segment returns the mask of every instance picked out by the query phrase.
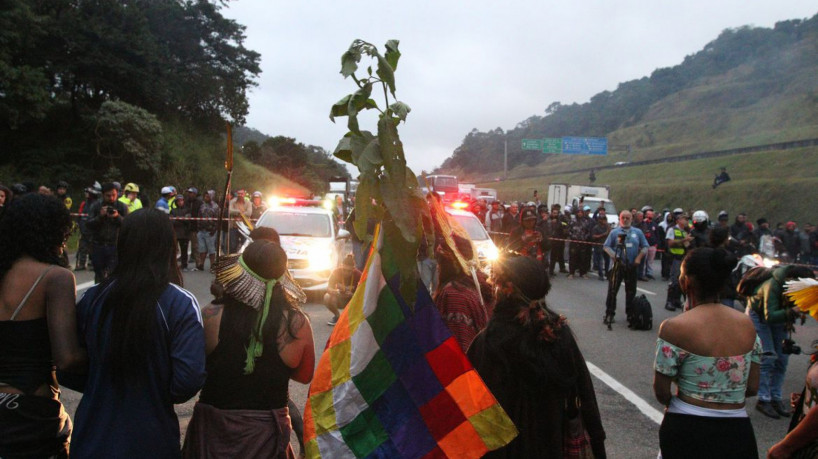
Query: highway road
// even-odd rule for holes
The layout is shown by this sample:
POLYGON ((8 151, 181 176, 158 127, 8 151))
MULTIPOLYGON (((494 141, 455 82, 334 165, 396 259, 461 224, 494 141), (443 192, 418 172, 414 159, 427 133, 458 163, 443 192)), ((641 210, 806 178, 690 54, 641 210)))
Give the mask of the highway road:
MULTIPOLYGON (((610 458, 655 458, 659 449, 658 432, 664 408, 654 399, 652 392, 653 364, 656 335, 661 321, 679 312, 671 313, 662 308, 667 283, 659 281, 639 282, 639 293, 644 293, 653 305, 654 329, 650 331, 632 331, 624 324, 624 287, 620 292, 616 322, 610 332, 602 323, 607 283, 596 279, 570 279, 559 277, 553 280, 553 288, 547 299, 549 306, 567 317, 591 371, 603 422, 607 435, 606 447, 610 458)), ((755 430, 760 453, 764 457, 767 449, 787 433, 788 420, 771 420, 754 410, 756 398, 749 398, 747 407, 755 430)), ((331 314, 320 304, 308 303, 303 308, 311 318, 315 336, 316 355, 322 351, 332 328, 326 324, 331 314)), ((801 391, 809 357, 795 354, 790 359, 784 390, 785 394, 801 391)), ((192 292, 203 305, 210 301, 209 287, 212 276, 207 272, 184 272, 185 287, 192 292)), ((818 324, 809 318, 806 325, 798 328, 794 338, 804 349, 808 349, 812 341, 818 338, 818 324)), ((300 408, 304 406, 308 388, 304 385, 292 382, 290 387, 291 397, 300 408)), ((183 433, 192 413, 195 399, 176 407, 183 433)), ((73 416, 81 394, 64 389, 63 400, 69 413, 73 416)), ((92 273, 80 272, 76 274, 78 287, 87 288, 93 279, 92 273)))

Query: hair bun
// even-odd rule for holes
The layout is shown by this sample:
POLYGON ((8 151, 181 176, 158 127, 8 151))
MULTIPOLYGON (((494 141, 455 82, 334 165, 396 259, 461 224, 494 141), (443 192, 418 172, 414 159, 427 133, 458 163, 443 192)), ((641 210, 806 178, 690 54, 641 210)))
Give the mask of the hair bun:
POLYGON ((735 255, 723 248, 720 247, 713 250, 710 255, 710 263, 715 272, 721 277, 728 277, 737 264, 737 259, 735 255))

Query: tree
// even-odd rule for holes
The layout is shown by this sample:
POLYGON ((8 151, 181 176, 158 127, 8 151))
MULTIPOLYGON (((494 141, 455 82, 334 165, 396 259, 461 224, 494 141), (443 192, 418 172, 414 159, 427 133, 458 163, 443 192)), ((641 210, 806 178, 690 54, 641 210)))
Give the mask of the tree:
MULTIPOLYGON (((366 228, 369 217, 381 221, 385 239, 391 248, 400 273, 400 290, 408 305, 414 304, 418 276, 416 261, 417 252, 423 230, 422 218, 431 218, 425 199, 419 189, 417 177, 407 166, 402 144, 397 129, 400 122, 404 121, 411 110, 408 105, 396 99, 395 73, 400 56, 398 40, 388 40, 385 45, 386 51, 382 56, 375 46, 362 40, 355 40, 341 58, 341 73, 345 78, 351 77, 357 87, 356 92, 346 95, 330 108, 330 119, 334 121, 335 117, 346 116, 349 130, 339 142, 334 155, 340 159, 355 165, 360 173, 356 199, 356 211, 355 232, 360 235, 367 235, 366 228), (357 116, 360 111, 374 109, 379 112, 376 134, 359 128, 357 116), (367 56, 376 63, 374 75, 372 66, 367 67, 365 76, 359 77, 355 74, 363 56, 367 56), (370 97, 374 87, 382 90, 384 102, 383 109, 370 97), (373 199, 378 203, 377 207, 368 205, 373 199), (390 103, 390 94, 395 101, 390 103)), ((427 234, 428 240, 433 240, 433 235, 427 234)))
POLYGON ((158 171, 158 166, 161 161, 162 128, 155 116, 142 109, 120 101, 109 101, 102 104, 96 116, 97 120, 95 129, 96 143, 96 154, 107 161, 111 169, 119 165, 118 169, 129 179, 143 183, 152 181, 158 171))
POLYGON ((0 8, 0 119, 8 128, 15 129, 22 123, 32 120, 42 120, 52 103, 49 92, 50 83, 38 56, 41 52, 36 44, 45 35, 44 22, 39 20, 28 3, 22 0, 6 0, 0 8))

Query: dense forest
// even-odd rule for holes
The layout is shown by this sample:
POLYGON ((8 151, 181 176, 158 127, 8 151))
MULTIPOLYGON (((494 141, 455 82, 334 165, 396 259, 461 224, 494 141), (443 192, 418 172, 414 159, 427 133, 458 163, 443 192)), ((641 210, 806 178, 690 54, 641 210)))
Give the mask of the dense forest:
MULTIPOLYGON (((6 0, 0 3, 0 182, 28 180, 46 184, 65 179, 80 189, 94 180, 124 180, 154 187, 159 183, 200 183, 203 175, 212 181, 223 164, 225 121, 241 126, 248 112, 248 94, 260 72, 260 55, 244 47, 244 26, 222 16, 221 10, 227 3, 221 0, 101 0, 77 2, 60 0, 6 0)), ((333 175, 345 170, 323 150, 298 143, 294 138, 266 139, 236 150, 249 152, 247 159, 319 192, 326 174, 333 175), (305 163, 318 163, 315 174, 305 175, 297 172, 305 163)))
MULTIPOLYGON (((545 108, 545 115, 533 115, 507 132, 499 128, 485 132, 474 130, 468 133, 460 145, 438 170, 472 176, 503 170, 503 142, 508 140, 508 169, 524 164, 532 166, 554 158, 536 151, 521 151, 521 139, 570 136, 607 136, 612 132, 645 123, 656 103, 687 90, 709 84, 710 80, 728 75, 729 84, 719 88, 723 97, 713 98, 692 109, 708 109, 719 103, 728 110, 749 107, 765 98, 794 91, 803 91, 812 97, 813 106, 818 97, 811 84, 802 84, 805 77, 803 69, 818 64, 818 15, 806 20, 792 20, 775 23, 774 28, 743 27, 725 30, 699 52, 688 56, 678 66, 657 69, 649 76, 619 84, 616 90, 599 92, 584 104, 553 102, 545 108)), ((638 139, 633 148, 650 147, 655 143, 649 131, 647 137, 638 139)))

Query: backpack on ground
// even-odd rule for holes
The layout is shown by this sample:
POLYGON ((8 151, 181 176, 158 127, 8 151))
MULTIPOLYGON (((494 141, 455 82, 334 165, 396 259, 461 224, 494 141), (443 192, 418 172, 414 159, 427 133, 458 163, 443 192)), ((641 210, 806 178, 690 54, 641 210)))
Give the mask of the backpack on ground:
POLYGON ((637 330, 652 330, 652 308, 650 303, 644 294, 642 294, 635 297, 633 301, 630 322, 631 328, 637 330))

